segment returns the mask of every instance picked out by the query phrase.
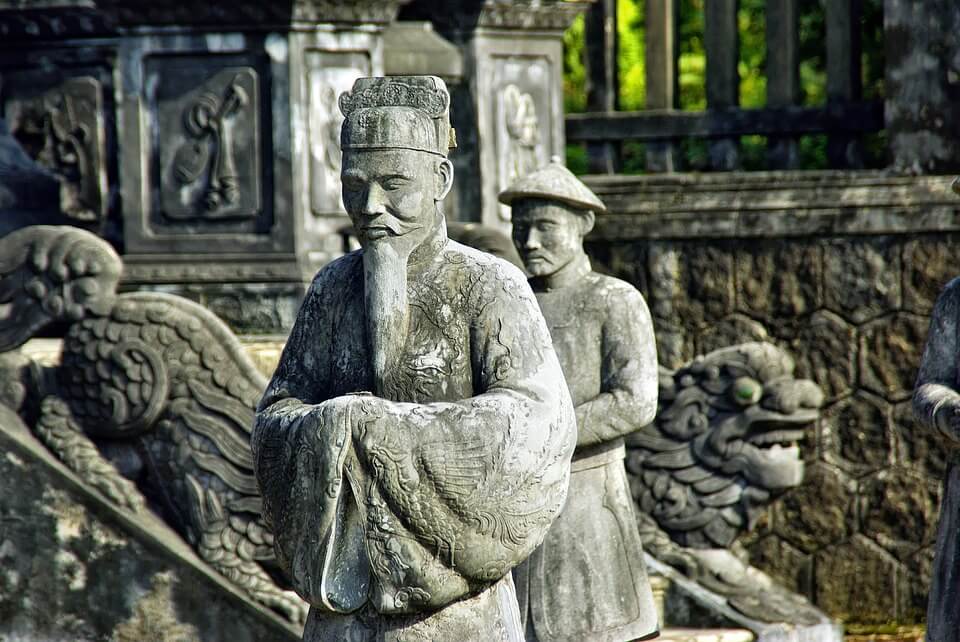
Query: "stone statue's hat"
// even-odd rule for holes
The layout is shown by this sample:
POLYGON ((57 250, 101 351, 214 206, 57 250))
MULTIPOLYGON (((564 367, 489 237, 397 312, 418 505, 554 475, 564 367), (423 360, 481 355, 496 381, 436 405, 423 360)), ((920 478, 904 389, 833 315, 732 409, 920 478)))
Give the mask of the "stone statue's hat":
POLYGON ((341 94, 338 102, 345 119, 341 131, 341 150, 372 149, 409 149, 422 151, 446 157, 448 149, 456 147, 454 130, 450 127, 449 114, 450 96, 443 80, 434 76, 396 76, 392 77, 364 77, 356 80, 351 91, 341 94))
POLYGON ((607 211, 606 207, 596 195, 570 171, 560 163, 559 158, 553 157, 549 164, 525 176, 520 178, 497 196, 500 202, 507 205, 518 199, 531 198, 557 201, 578 209, 589 210, 599 214, 607 211))

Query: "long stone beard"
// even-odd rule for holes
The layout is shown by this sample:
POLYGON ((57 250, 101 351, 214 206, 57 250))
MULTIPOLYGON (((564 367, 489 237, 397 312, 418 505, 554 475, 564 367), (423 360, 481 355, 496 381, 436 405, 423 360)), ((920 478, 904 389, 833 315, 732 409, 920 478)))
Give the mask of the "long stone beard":
POLYGON ((382 241, 368 244, 363 253, 363 260, 365 280, 364 290, 367 330, 370 352, 373 362, 374 394, 390 399, 392 387, 390 383, 406 341, 409 322, 409 311, 407 291, 407 265, 408 257, 398 252, 389 242, 382 241))

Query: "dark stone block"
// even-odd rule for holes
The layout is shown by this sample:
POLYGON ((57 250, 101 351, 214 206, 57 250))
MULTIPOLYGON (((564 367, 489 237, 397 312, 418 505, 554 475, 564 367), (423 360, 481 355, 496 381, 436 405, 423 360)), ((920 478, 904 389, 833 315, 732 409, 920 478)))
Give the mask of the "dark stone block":
POLYGON ((780 318, 792 319, 811 313, 822 306, 822 248, 819 244, 790 241, 765 242, 757 247, 744 247, 736 256, 737 302, 738 309, 754 317, 769 321, 780 318))
POLYGON ((892 435, 889 427, 891 410, 888 402, 862 392, 836 403, 825 410, 820 421, 823 444, 823 459, 840 467, 852 475, 859 476, 891 465, 893 460, 892 435))
POLYGON ((934 543, 941 493, 940 482, 900 468, 894 467, 879 472, 865 480, 861 481, 860 488, 863 504, 862 510, 863 532, 898 559, 905 560, 922 546, 934 543))
POLYGON ((927 333, 929 322, 926 318, 907 313, 897 313, 864 326, 861 330, 859 360, 861 386, 892 401, 906 400, 911 396, 927 333))
POLYGON ((837 468, 823 463, 818 463, 808 468, 803 484, 784 497, 776 515, 774 529, 779 536, 802 552, 807 553, 816 551, 845 538, 855 530, 854 483, 837 468))
POLYGON ((899 246, 887 238, 879 237, 870 239, 853 239, 832 242, 824 248, 824 299, 826 307, 853 323, 858 324, 899 308, 901 303, 899 246))
POLYGON ((818 552, 814 557, 814 571, 816 590, 816 602, 832 616, 842 620, 856 619, 858 623, 888 623, 895 612, 897 562, 876 545, 861 535, 856 535, 850 540, 818 552))

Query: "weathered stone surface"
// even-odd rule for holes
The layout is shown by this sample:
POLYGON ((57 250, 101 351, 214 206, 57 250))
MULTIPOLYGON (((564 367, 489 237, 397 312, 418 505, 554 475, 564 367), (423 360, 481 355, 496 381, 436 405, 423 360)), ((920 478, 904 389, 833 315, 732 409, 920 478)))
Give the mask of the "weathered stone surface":
POLYGON ((712 245, 656 244, 651 247, 649 253, 651 280, 651 306, 655 318, 672 319, 673 323, 678 322, 691 329, 700 329, 734 311, 733 254, 725 248, 712 245))
POLYGON ((804 553, 813 552, 844 539, 856 529, 855 484, 838 469, 828 464, 818 463, 807 468, 804 484, 785 496, 777 508, 774 529, 778 535, 804 553))
POLYGON ((956 136, 960 120, 956 107, 957 78, 960 72, 960 8, 953 2, 942 0, 918 4, 904 0, 886 0, 884 4, 885 60, 885 118, 894 168, 900 172, 925 173, 955 170, 960 163, 960 144, 956 136))
POLYGON ((191 640, 235 642, 270 640, 298 640, 299 634, 271 612, 251 602, 197 558, 181 538, 150 513, 137 516, 117 509, 93 492, 47 453, 10 411, 0 405, 0 477, 6 481, 0 499, 0 638, 15 640, 191 640))
POLYGON ((650 295, 650 280, 647 275, 648 259, 648 245, 619 243, 589 243, 589 235, 584 241, 584 247, 590 257, 591 262, 595 270, 627 281, 643 293, 648 299, 650 295))
POLYGON ((926 337, 929 323, 926 318, 908 313, 897 313, 877 320, 863 327, 860 332, 859 371, 861 387, 893 401, 901 401, 909 398, 912 392, 926 337))
POLYGON ((797 375, 815 380, 824 391, 828 403, 849 394, 855 386, 857 369, 856 355, 857 345, 855 328, 832 312, 820 310, 806 320, 800 320, 794 328, 787 325, 772 324, 769 331, 784 338, 797 363, 797 375))
POLYGON ((931 312, 937 296, 946 283, 958 274, 956 259, 958 251, 956 240, 950 237, 925 235, 905 241, 903 249, 903 305, 905 309, 925 316, 931 312))
POLYGON ((886 623, 896 611, 896 563, 894 559, 862 535, 856 535, 850 540, 824 549, 814 554, 814 571, 817 603, 836 619, 847 620, 853 618, 862 623, 886 623))
POLYGON ((699 334, 696 342, 697 354, 703 354, 740 343, 769 340, 766 328, 760 323, 742 314, 732 314, 710 326, 699 334))
POLYGON ((824 246, 824 299, 826 307, 848 320, 857 324, 876 317, 889 310, 899 308, 901 299, 901 278, 899 245, 887 237, 855 238, 834 241, 824 246))
POLYGON ((768 535, 760 539, 748 547, 751 563, 762 570, 787 588, 805 596, 811 596, 813 588, 813 567, 811 555, 802 553, 781 538, 774 535, 768 535))
POLYGON ((935 538, 941 494, 940 481, 926 478, 915 473, 892 467, 860 481, 862 500, 861 516, 863 533, 879 544, 898 559, 903 561, 922 547, 932 544, 935 538))
POLYGON ((898 605, 897 612, 899 617, 902 621, 923 622, 926 617, 928 598, 934 564, 935 545, 929 545, 922 548, 906 559, 905 563, 900 566, 898 574, 898 605))
POLYGON ((770 321, 777 319, 793 319, 811 313, 822 306, 823 247, 817 243, 803 243, 787 241, 775 241, 755 245, 736 254, 737 308, 755 317, 770 321))
POLYGON ((906 466, 933 480, 943 480, 950 455, 945 441, 939 437, 916 419, 911 402, 907 401, 894 405, 892 415, 897 462, 901 466, 906 466))
POLYGON ((858 393, 854 396, 837 402, 825 410, 820 421, 820 431, 824 459, 842 468, 850 474, 858 476, 893 464, 893 448, 890 424, 890 406, 885 400, 866 393, 858 393))

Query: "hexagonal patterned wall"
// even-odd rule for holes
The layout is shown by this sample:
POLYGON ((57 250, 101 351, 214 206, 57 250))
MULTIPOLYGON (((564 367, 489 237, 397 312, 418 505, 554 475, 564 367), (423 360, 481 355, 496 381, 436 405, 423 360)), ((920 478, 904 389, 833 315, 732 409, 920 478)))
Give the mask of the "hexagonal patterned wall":
POLYGON ((885 178, 878 175, 827 173, 811 175, 597 178, 590 183, 612 211, 601 219, 589 248, 596 267, 634 283, 646 296, 656 327, 661 363, 674 368, 698 354, 743 341, 765 339, 787 348, 797 360, 797 375, 818 381, 827 396, 822 416, 804 448, 807 470, 804 484, 779 500, 765 520, 743 541, 757 565, 837 618, 853 622, 920 622, 924 615, 947 451, 913 420, 910 399, 933 305, 940 289, 960 271, 960 230, 954 222, 960 212, 960 199, 949 193, 949 178, 885 178))

